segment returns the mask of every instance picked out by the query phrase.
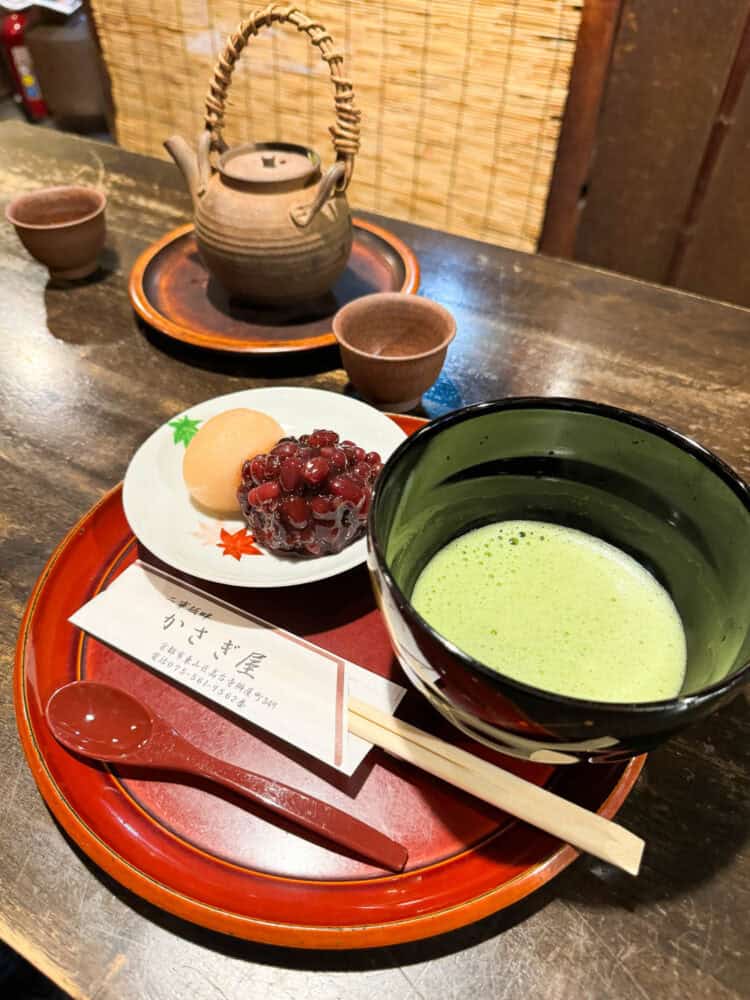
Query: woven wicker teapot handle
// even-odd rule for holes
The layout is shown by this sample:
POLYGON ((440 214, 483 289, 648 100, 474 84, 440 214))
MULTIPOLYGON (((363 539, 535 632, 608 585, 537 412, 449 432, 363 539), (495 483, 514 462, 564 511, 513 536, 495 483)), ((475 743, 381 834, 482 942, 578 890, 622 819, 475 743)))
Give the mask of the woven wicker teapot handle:
POLYGON ((223 151, 226 147, 222 137, 227 94, 236 62, 251 37, 257 34, 259 29, 278 23, 289 23, 308 35, 312 44, 319 48, 322 58, 328 65, 335 92, 335 123, 330 129, 337 162, 336 175, 336 190, 344 192, 350 180, 355 156, 359 148, 359 126, 360 112, 356 109, 351 81, 343 76, 343 57, 334 47, 332 37, 320 23, 311 20, 297 8, 272 3, 254 12, 239 24, 235 32, 230 37, 216 64, 206 100, 206 129, 211 138, 211 148, 223 151))

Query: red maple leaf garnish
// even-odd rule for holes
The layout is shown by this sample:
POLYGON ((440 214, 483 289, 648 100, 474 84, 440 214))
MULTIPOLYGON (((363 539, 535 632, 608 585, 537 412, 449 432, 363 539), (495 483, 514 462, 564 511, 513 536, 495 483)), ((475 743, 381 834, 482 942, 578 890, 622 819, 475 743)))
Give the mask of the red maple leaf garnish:
POLYGON ((262 554, 260 549, 254 545, 254 537, 243 528, 234 533, 229 533, 222 527, 220 534, 221 541, 217 543, 217 547, 222 548, 224 556, 230 556, 239 561, 243 555, 258 555, 262 554))

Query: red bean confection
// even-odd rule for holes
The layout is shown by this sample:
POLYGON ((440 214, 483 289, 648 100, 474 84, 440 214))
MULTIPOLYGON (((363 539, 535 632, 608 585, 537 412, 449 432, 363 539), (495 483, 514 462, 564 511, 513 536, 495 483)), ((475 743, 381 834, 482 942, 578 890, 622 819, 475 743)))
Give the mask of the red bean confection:
POLYGON ((371 500, 373 485, 383 465, 377 452, 367 452, 350 440, 340 441, 338 434, 329 430, 315 430, 312 434, 282 439, 269 453, 259 455, 244 463, 238 495, 240 506, 255 540, 269 550, 317 556, 339 552, 363 532, 371 500))

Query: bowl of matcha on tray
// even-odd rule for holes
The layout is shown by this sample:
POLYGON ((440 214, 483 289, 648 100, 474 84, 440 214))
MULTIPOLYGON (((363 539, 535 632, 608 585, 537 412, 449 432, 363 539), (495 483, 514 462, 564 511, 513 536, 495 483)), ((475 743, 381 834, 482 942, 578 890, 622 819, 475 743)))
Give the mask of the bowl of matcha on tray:
POLYGON ((370 571, 396 654, 413 684, 452 722, 474 738, 504 752, 548 763, 609 761, 648 750, 726 702, 750 677, 750 490, 730 468, 702 446, 655 421, 616 408, 574 399, 520 398, 477 404, 435 420, 403 443, 384 466, 370 512, 368 534, 370 571))

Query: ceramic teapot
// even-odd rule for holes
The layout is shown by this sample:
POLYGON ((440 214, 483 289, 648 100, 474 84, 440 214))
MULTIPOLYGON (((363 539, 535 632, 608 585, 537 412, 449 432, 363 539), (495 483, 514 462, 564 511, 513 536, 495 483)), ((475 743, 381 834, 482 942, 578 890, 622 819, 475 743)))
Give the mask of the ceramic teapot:
POLYGON ((289 306, 315 299, 329 291, 346 266, 352 243, 351 217, 345 194, 359 145, 359 112, 355 107, 351 82, 343 76, 342 59, 327 31, 296 8, 271 4, 240 23, 215 66, 206 102, 205 128, 198 140, 197 155, 179 135, 168 139, 164 144, 185 177, 193 199, 197 243, 206 268, 231 297, 269 306, 289 306), (307 147, 279 142, 247 144, 228 149, 222 137, 226 100, 235 64, 250 37, 275 23, 289 23, 308 35, 329 67, 335 93, 335 124, 330 128, 337 161, 322 175, 319 155, 307 147))

